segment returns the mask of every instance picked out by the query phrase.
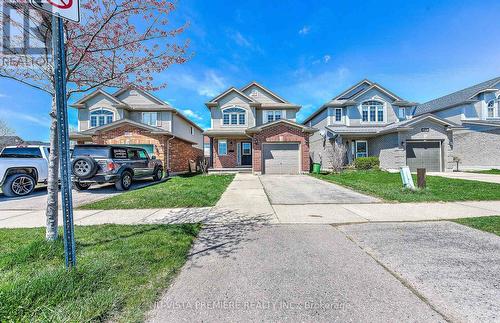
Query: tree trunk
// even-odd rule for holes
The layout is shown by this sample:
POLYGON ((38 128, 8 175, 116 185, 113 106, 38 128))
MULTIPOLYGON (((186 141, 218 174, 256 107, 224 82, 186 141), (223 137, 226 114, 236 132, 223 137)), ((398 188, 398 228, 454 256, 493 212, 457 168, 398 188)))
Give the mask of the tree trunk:
POLYGON ((55 96, 52 99, 52 109, 50 114, 51 118, 50 133, 50 151, 48 163, 48 178, 47 197, 46 220, 46 240, 56 240, 58 237, 58 207, 59 157, 59 152, 57 128, 57 118, 55 96))

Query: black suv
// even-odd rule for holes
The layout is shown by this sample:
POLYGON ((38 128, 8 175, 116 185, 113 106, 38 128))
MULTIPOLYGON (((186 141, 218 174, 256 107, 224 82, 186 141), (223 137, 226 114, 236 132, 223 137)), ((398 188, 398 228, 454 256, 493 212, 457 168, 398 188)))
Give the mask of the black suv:
POLYGON ((74 187, 79 190, 86 190, 94 183, 114 183, 117 190, 129 190, 133 179, 152 177, 153 181, 158 181, 162 179, 163 175, 163 169, 162 162, 153 156, 150 158, 145 150, 141 148, 115 145, 102 145, 87 144, 83 145, 75 145, 72 155, 72 179, 74 187))

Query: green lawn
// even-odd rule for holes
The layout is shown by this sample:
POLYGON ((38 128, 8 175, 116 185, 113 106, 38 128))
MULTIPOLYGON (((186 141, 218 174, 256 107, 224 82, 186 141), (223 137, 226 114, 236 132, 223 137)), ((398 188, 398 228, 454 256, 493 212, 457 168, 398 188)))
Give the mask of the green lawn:
POLYGON ((64 266, 64 256, 62 240, 52 243, 44 241, 44 229, 0 229, 0 321, 26 322, 30 321, 63 322, 113 321, 126 322, 139 322, 143 320, 144 314, 154 303, 168 286, 174 276, 185 262, 187 255, 200 227, 196 224, 185 224, 181 225, 147 225, 133 226, 111 225, 76 227, 75 233, 77 244, 77 268, 68 272, 64 266))
POLYGON ((500 216, 492 216, 488 217, 481 217, 469 218, 457 219, 453 221, 473 228, 475 228, 484 231, 496 234, 496 235, 500 236, 500 216))
POLYGON ((500 169, 491 169, 487 170, 483 170, 473 171, 468 171, 472 173, 491 174, 496 175, 500 175, 500 169))
POLYGON ((139 189, 130 191, 110 198, 83 205, 79 209, 117 209, 150 208, 202 207, 214 206, 233 179, 235 175, 196 175, 194 176, 174 176, 165 182, 139 189))
MULTIPOLYGON (((381 171, 370 170, 368 171, 346 171, 340 174, 324 174, 312 175, 318 178, 348 187, 360 192, 365 193, 382 198, 389 201, 408 202, 452 201, 481 200, 500 200, 500 184, 455 179, 433 176, 427 176, 427 188, 424 190, 413 191, 403 189, 400 174, 381 171)), ((415 174, 413 175, 415 184, 416 182, 415 174)))

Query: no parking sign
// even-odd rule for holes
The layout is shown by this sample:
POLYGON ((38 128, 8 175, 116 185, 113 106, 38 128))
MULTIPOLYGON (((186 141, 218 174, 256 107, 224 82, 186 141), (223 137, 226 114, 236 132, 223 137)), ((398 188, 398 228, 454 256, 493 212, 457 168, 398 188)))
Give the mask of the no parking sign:
POLYGON ((49 13, 58 17, 68 20, 79 22, 80 18, 79 9, 79 0, 30 0, 30 3, 36 8, 49 13))

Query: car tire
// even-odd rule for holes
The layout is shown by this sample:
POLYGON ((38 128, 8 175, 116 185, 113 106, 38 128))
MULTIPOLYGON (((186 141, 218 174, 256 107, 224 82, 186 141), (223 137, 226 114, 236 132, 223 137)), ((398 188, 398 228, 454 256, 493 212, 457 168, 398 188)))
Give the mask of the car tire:
POLYGON ((155 171, 153 175, 153 180, 156 181, 160 181, 163 177, 164 173, 163 175, 163 169, 162 167, 158 167, 155 171))
POLYGON ((115 188, 120 191, 129 190, 132 183, 132 179, 133 179, 132 173, 128 171, 124 171, 121 175, 117 182, 115 182, 115 188))
POLYGON ((73 185, 76 190, 81 191, 87 190, 91 185, 91 183, 87 183, 73 182, 73 185))
POLYGON ((74 159, 72 163, 72 171, 75 176, 81 179, 87 179, 93 177, 96 173, 98 169, 98 166, 94 159, 85 156, 81 156, 74 159))
POLYGON ((36 184, 34 178, 27 174, 19 173, 8 176, 2 186, 2 190, 4 194, 9 197, 24 196, 28 195, 28 194, 32 193, 35 188, 36 184))

